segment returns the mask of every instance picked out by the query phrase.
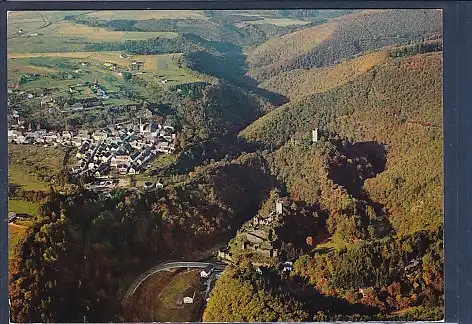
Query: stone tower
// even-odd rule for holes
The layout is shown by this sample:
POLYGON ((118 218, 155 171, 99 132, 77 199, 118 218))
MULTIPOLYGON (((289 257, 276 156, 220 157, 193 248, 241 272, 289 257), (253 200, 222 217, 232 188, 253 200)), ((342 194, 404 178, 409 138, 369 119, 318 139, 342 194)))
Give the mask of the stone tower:
POLYGON ((318 140, 318 128, 314 128, 316 129, 312 130, 312 139, 313 143, 317 142, 318 140))
POLYGON ((281 200, 277 200, 276 203, 276 213, 280 215, 283 213, 283 204, 281 200))

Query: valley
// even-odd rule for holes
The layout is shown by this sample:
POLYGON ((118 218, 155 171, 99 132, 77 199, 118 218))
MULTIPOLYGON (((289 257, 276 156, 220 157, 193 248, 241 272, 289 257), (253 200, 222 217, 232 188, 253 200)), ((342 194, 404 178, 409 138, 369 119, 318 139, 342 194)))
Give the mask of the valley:
POLYGON ((441 11, 434 10, 301 10, 19 12, 9 13, 8 68, 9 213, 11 319, 17 322, 186 321, 225 322, 413 320, 442 320, 444 300, 442 232, 443 228, 442 39, 441 11), (190 267, 151 272, 166 262, 226 264, 220 270, 207 274, 190 267))

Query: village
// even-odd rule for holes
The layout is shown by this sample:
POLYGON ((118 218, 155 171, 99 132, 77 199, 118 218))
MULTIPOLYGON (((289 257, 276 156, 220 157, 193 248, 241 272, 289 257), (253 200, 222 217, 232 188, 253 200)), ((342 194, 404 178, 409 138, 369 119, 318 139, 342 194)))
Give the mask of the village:
MULTIPOLYGON (((159 154, 171 154, 176 150, 175 142, 177 135, 173 126, 166 124, 162 125, 152 121, 144 122, 139 117, 139 124, 131 123, 118 125, 114 124, 101 129, 92 130, 84 129, 57 131, 42 129, 38 124, 35 130, 30 129, 26 130, 17 112, 13 110, 12 117, 18 119, 18 123, 9 126, 8 135, 8 143, 27 145, 56 146, 75 147, 77 151, 76 156, 77 162, 69 168, 70 173, 76 177, 92 177, 96 179, 108 179, 110 174, 121 175, 135 175, 149 168, 152 160, 159 154)), ((104 184, 111 185, 107 182, 104 184)))

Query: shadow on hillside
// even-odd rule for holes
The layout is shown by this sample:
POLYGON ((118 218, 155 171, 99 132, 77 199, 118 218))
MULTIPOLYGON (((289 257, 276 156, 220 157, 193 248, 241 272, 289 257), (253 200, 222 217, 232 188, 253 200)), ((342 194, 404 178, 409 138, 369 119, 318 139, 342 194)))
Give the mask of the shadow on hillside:
POLYGON ((349 194, 356 198, 362 198, 363 192, 363 187, 365 180, 373 177, 385 170, 387 153, 383 144, 372 142, 346 143, 337 147, 341 155, 332 157, 330 161, 329 177, 337 184, 343 186, 347 190, 349 194))
POLYGON ((8 183, 8 195, 15 195, 19 190, 23 188, 23 185, 16 184, 14 183, 8 183))
POLYGON ((238 46, 238 50, 233 50, 221 55, 215 55, 202 51, 189 53, 187 56, 191 69, 219 78, 236 85, 242 88, 250 91, 264 98, 278 106, 288 102, 287 98, 281 95, 258 87, 258 82, 247 75, 248 67, 245 56, 238 46))
POLYGON ((186 174, 192 171, 197 166, 219 161, 223 159, 228 160, 234 159, 244 152, 249 153, 255 152, 258 148, 256 145, 249 143, 243 139, 233 134, 229 134, 218 138, 215 138, 200 142, 187 146, 184 150, 178 157, 177 161, 165 168, 157 168, 151 171, 152 175, 170 176, 174 174, 186 174))
MULTIPOLYGON (((290 283, 292 292, 295 296, 306 304, 306 308, 312 315, 316 315, 317 311, 321 311, 327 315, 338 315, 351 316, 359 314, 359 315, 374 316, 381 311, 377 308, 357 303, 351 304, 345 298, 323 295, 317 290, 304 278, 298 275, 294 275, 291 279, 290 283)), ((314 320, 321 320, 315 317, 314 320)))

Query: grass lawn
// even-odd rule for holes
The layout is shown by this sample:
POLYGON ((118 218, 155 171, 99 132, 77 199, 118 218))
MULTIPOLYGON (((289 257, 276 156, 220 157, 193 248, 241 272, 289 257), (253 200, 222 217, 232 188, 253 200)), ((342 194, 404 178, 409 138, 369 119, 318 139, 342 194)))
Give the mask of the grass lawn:
POLYGON ((9 171, 8 169, 9 183, 12 185, 18 185, 27 190, 46 190, 49 186, 49 182, 40 178, 49 178, 61 170, 65 155, 66 148, 60 147, 47 147, 28 145, 8 144, 9 164, 9 171))
POLYGON ((16 199, 8 199, 8 210, 9 212, 13 212, 21 214, 35 215, 39 209, 40 205, 39 203, 30 202, 22 200, 16 199))
POLYGON ((353 247, 357 245, 356 244, 350 243, 348 243, 342 240, 335 235, 334 235, 325 242, 317 245, 314 250, 317 251, 330 250, 334 250, 338 251, 344 248, 348 249, 353 247))
POLYGON ((8 176, 9 180, 9 184, 20 186, 23 190, 45 190, 48 188, 48 184, 40 180, 36 174, 31 170, 29 170, 26 166, 17 164, 9 164, 8 176))

